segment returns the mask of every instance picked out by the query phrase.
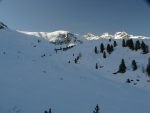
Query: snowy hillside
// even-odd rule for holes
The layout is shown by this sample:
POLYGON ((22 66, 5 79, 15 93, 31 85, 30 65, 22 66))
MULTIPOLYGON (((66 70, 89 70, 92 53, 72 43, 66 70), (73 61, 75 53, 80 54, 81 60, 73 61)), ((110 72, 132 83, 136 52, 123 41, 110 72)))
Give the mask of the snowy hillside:
MULTIPOLYGON (((61 40, 62 32, 56 32, 48 34, 41 33, 39 34, 35 33, 28 35, 22 34, 22 33, 7 29, 1 29, 0 32, 0 98, 0 113, 42 113, 52 107, 52 113, 92 113, 97 103, 100 107, 100 113, 150 113, 150 106, 149 102, 150 92, 150 78, 142 69, 147 66, 150 53, 143 54, 143 50, 139 49, 137 51, 129 49, 128 47, 122 47, 122 39, 114 39, 110 40, 106 39, 86 41, 81 44, 72 47, 61 45, 56 45, 48 42, 51 41, 61 40), (106 58, 103 57, 103 53, 100 52, 100 46, 103 42, 105 49, 108 44, 113 45, 115 40, 117 44, 114 48, 113 52, 110 54, 106 52, 106 58), (125 73, 121 73, 113 74, 118 71, 120 60, 124 58, 127 69, 125 73), (131 63, 134 58, 137 63, 137 70, 133 72, 131 63), (127 83, 127 79, 131 79, 130 83, 127 83), (97 53, 95 53, 95 47, 97 47, 97 53), (97 69, 95 68, 96 64, 99 65, 97 69)), ((142 40, 148 45, 150 45, 150 39, 139 39, 141 44, 142 40)), ((133 39, 134 43, 138 40, 137 39, 133 39)), ((93 38, 95 36, 89 35, 93 38)))

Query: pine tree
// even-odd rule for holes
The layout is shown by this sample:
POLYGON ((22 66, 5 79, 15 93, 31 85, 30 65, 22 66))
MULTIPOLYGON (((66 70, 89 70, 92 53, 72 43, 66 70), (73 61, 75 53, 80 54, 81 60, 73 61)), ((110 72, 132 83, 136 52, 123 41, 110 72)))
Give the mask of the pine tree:
POLYGON ((126 67, 124 59, 122 59, 120 66, 119 64, 119 68, 118 72, 121 73, 125 73, 126 71, 126 67))
POLYGON ((132 39, 128 39, 130 40, 127 40, 126 45, 128 47, 132 50, 134 50, 135 49, 133 40, 132 39))
POLYGON ((135 48, 133 40, 131 38, 131 47, 129 47, 133 50, 135 50, 135 48))
POLYGON ((117 42, 115 40, 113 44, 114 46, 115 48, 117 46, 117 42))
POLYGON ((143 54, 147 54, 149 52, 149 48, 148 45, 145 44, 143 40, 141 44, 141 49, 143 50, 143 54))
POLYGON ((95 49, 94 49, 96 54, 98 54, 98 51, 96 46, 95 45, 95 49))
POLYGON ((103 58, 106 58, 106 52, 104 50, 103 54, 103 58))
POLYGON ((124 38, 122 41, 122 47, 126 47, 126 43, 124 38))
POLYGON ((133 50, 134 50, 134 43, 132 39, 130 39, 129 42, 129 48, 133 50))
POLYGON ((148 76, 150 76, 150 57, 149 60, 146 70, 148 76))
POLYGON ((143 49, 143 54, 147 54, 149 51, 148 45, 144 44, 143 43, 142 51, 143 49))
POLYGON ((143 50, 143 54, 147 54, 149 52, 148 45, 145 45, 145 48, 143 50))
POLYGON ((97 62, 95 68, 98 69, 98 64, 97 62))
POLYGON ((50 108, 48 113, 52 113, 51 108, 50 108))
POLYGON ((77 58, 76 57, 74 61, 76 65, 78 62, 77 58))
POLYGON ((135 60, 133 60, 132 63, 132 67, 133 71, 137 70, 137 64, 135 60))
POLYGON ((135 44, 135 49, 136 51, 141 48, 141 45, 139 40, 137 40, 135 44))
POLYGON ((104 49, 104 45, 105 44, 101 43, 100 48, 100 52, 103 53, 105 48, 104 49))
POLYGON ((100 108, 98 104, 97 104, 94 111, 92 112, 95 113, 100 113, 100 108))
POLYGON ((48 113, 48 111, 44 111, 44 113, 48 113))
POLYGON ((141 49, 144 50, 146 45, 143 40, 141 44, 141 49))
POLYGON ((109 43, 107 46, 107 51, 110 55, 111 51, 111 48, 109 43))

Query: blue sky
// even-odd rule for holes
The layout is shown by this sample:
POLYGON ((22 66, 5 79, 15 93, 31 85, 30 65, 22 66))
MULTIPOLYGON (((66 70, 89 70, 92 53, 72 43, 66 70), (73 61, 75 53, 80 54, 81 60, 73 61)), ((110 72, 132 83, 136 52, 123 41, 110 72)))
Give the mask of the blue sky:
POLYGON ((10 28, 28 31, 47 31, 62 30, 66 30, 77 33, 84 34, 88 32, 91 32, 95 34, 99 35, 104 32, 109 32, 113 34, 118 31, 125 31, 131 34, 139 35, 143 35, 150 36, 150 8, 144 0, 2 0, 0 3, 0 20, 9 26, 10 28))

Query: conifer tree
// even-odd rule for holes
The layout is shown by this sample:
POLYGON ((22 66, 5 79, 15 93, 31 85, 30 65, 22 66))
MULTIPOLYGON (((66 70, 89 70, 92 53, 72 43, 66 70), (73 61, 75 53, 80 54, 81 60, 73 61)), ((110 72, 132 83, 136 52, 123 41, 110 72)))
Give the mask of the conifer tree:
POLYGON ((144 50, 146 45, 143 40, 141 44, 141 49, 144 50))
POLYGON ((124 59, 122 59, 120 66, 119 64, 119 68, 118 72, 121 73, 125 73, 126 71, 126 67, 124 59))
POLYGON ((149 48, 148 45, 145 44, 143 40, 141 44, 141 49, 143 50, 143 54, 147 54, 149 52, 149 48))
POLYGON ((132 69, 133 71, 137 70, 137 64, 135 60, 133 60, 132 63, 132 69))
POLYGON ((104 50, 103 54, 103 58, 106 58, 106 52, 104 50))
POLYGON ((104 49, 104 45, 105 44, 101 43, 100 48, 100 52, 103 53, 105 48, 104 49))
POLYGON ((100 113, 100 108, 98 104, 97 104, 94 111, 92 112, 95 113, 100 113))
POLYGON ((133 50, 134 50, 134 43, 132 39, 130 39, 129 44, 129 48, 133 50))
POLYGON ((110 55, 111 51, 111 48, 109 43, 107 46, 107 51, 110 55))
POLYGON ((127 40, 126 45, 128 47, 132 50, 134 50, 135 49, 133 40, 132 39, 128 39, 130 40, 127 40))
POLYGON ((97 62, 95 68, 98 69, 98 64, 97 62))
POLYGON ((117 46, 117 42, 115 40, 113 44, 114 46, 115 48, 117 46))
POLYGON ((48 113, 48 111, 44 111, 44 113, 48 113))
POLYGON ((146 44, 145 47, 143 49, 143 54, 147 54, 149 51, 148 46, 146 44))
POLYGON ((77 58, 76 57, 74 61, 76 65, 78 62, 77 58))
POLYGON ((141 45, 139 40, 137 40, 135 44, 135 49, 136 51, 141 48, 141 45))
POLYGON ((122 41, 122 47, 126 47, 126 43, 124 38, 122 41))
POLYGON ((150 76, 150 57, 149 60, 146 70, 148 76, 150 76))
POLYGON ((95 45, 95 49, 94 49, 96 54, 98 54, 98 51, 96 46, 95 45))
POLYGON ((143 49, 143 54, 147 54, 149 52, 149 48, 148 45, 146 45, 142 40, 141 47, 142 51, 143 49))
POLYGON ((51 108, 50 108, 48 113, 52 113, 51 108))

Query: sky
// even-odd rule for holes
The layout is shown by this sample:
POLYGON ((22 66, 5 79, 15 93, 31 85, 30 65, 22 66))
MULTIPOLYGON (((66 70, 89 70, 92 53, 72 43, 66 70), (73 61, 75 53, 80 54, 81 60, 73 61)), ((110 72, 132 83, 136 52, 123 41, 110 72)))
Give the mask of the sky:
POLYGON ((150 36, 150 5, 146 4, 145 0, 0 0, 0 21, 4 22, 6 25, 12 29, 27 31, 42 31, 49 32, 57 30, 65 30, 80 34, 85 34, 89 32, 100 36, 103 32, 108 32, 112 34, 119 31, 124 31, 130 33, 128 34, 141 35, 150 36))

